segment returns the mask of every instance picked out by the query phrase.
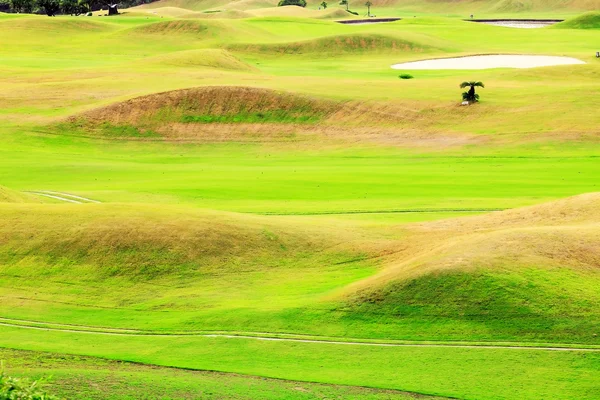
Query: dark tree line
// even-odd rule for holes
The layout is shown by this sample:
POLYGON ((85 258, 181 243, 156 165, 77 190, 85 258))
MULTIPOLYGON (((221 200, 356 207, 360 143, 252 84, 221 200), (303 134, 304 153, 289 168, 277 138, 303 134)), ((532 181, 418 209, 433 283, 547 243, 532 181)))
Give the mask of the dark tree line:
POLYGON ((27 13, 40 13, 52 16, 59 14, 72 15, 79 15, 94 11, 103 10, 108 10, 109 15, 117 13, 117 7, 127 8, 152 2, 154 0, 121 0, 117 1, 103 0, 0 0, 0 12, 27 13))

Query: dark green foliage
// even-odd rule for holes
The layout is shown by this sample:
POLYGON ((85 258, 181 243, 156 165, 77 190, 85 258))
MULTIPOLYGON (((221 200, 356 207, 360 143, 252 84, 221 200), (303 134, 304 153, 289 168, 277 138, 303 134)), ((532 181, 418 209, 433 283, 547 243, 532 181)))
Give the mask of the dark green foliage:
POLYGON ((398 76, 400 77, 398 78, 406 80, 407 79, 411 79, 415 78, 410 74, 404 73, 398 76))
POLYGON ((306 4, 306 0, 281 0, 278 4, 278 6, 293 6, 306 7, 307 3, 306 4))
POLYGON ((41 381, 31 381, 27 379, 21 379, 7 376, 4 371, 0 370, 0 400, 60 400, 56 397, 48 394, 41 389, 41 381))
MULTIPOLYGON (((103 0, 12 0, 0 0, 0 12, 6 12, 11 11, 17 13, 32 13, 38 9, 46 14, 50 16, 56 15, 59 11, 64 14, 71 15, 75 15, 86 14, 91 11, 105 9, 110 6, 103 0)), ((126 8, 144 4, 150 3, 154 0, 122 0, 117 4, 126 8)))
POLYGON ((21 13, 30 13, 33 11, 34 5, 34 1, 32 0, 10 0, 11 7, 14 12, 21 13))
POLYGON ((319 5, 324 9, 327 9, 328 4, 326 3, 328 2, 324 1, 319 5))
POLYGON ((60 1, 58 0, 38 0, 37 3, 38 7, 43 10, 46 15, 51 16, 55 16, 58 11, 60 10, 60 1))
POLYGON ((10 11, 11 7, 11 5, 10 0, 0 0, 0 12, 6 12, 10 11))
POLYGON ((341 5, 345 5, 346 7, 346 11, 350 12, 349 9, 349 1, 347 0, 341 0, 339 4, 341 5))
POLYGON ((77 0, 61 0, 61 13, 68 15, 79 15, 87 11, 87 5, 82 3, 77 0))
POLYGON ((480 87, 484 88, 485 87, 483 83, 479 81, 471 81, 469 82, 464 82, 460 84, 460 88, 465 88, 469 87, 469 90, 467 92, 463 92, 462 95, 463 101, 467 101, 471 103, 478 102, 479 100, 479 96, 475 91, 475 87, 480 87))

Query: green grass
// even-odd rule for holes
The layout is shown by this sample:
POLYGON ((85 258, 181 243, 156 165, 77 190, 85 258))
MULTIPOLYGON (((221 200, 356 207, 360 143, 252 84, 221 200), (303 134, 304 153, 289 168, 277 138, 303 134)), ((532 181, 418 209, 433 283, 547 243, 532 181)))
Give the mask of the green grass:
MULTIPOLYGON (((565 8, 533 1, 521 3, 444 4, 423 3, 389 4, 384 13, 429 14, 389 24, 349 26, 308 18, 187 19, 127 14, 114 19, 0 15, 0 168, 1 198, 11 201, 0 206, 0 317, 103 328, 133 328, 165 333, 216 330, 273 332, 384 340, 490 341, 598 344, 597 218, 593 204, 513 215, 516 227, 490 214, 480 226, 466 220, 414 225, 409 224, 529 205, 599 190, 598 100, 600 65, 594 56, 597 36, 586 15, 555 29, 520 30, 461 22, 462 13, 573 16, 582 5, 565 8), (522 70, 450 71, 401 71, 417 79, 401 80, 390 65, 403 61, 481 53, 523 53, 573 56, 586 61, 585 65, 522 70), (22 191, 51 190, 85 196, 107 204, 13 204, 14 199, 33 199, 22 191), (460 108, 460 81, 481 79, 486 85, 480 105, 460 108), (384 282, 355 293, 350 286, 396 267, 413 259, 384 282), (210 86, 184 93, 174 90, 210 86), (581 219, 563 220, 578 211, 581 219), (423 274, 402 275, 415 269, 423 274)), ((464 398, 491 399, 591 399, 597 396, 598 353, 456 348, 376 347, 198 337, 144 337, 36 330, 1 326, 0 346, 339 385, 363 386, 464 398)), ((16 372, 34 377, 56 370, 53 387, 71 398, 102 398, 92 384, 110 380, 113 398, 133 398, 142 390, 148 396, 192 398, 209 393, 215 398, 244 398, 245 387, 252 386, 250 397, 273 398, 405 398, 405 394, 159 369, 68 357, 61 361, 42 353, 37 361, 16 361, 16 372)), ((27 355, 7 352, 14 360, 30 360, 27 355)), ((182 0, 173 6, 200 6, 182 0)), ((223 5, 212 0, 206 9, 223 5)))
POLYGON ((14 189, 70 191, 105 202, 124 202, 181 203, 222 210, 265 213, 292 214, 326 212, 417 210, 430 211, 461 211, 515 207, 597 190, 599 185, 593 178, 600 173, 594 146, 575 150, 569 155, 559 153, 558 146, 546 146, 537 149, 491 150, 460 151, 454 154, 441 153, 419 154, 414 151, 391 149, 359 149, 352 151, 337 149, 310 150, 298 153, 290 149, 262 149, 260 145, 226 144, 112 143, 43 135, 25 137, 17 142, 9 141, 0 149, 3 184, 14 189))
MULTIPOLYGON (((165 368, 86 357, 0 349, 0 359, 5 360, 5 366, 11 373, 32 378, 46 377, 45 387, 65 398, 87 400, 112 399, 116 400, 145 399, 237 399, 299 399, 328 398, 335 399, 350 398, 364 400, 395 400, 414 399, 415 395, 396 391, 278 380, 233 374, 165 368)), ((427 396, 419 396, 423 399, 434 398, 427 396)))
POLYGON ((575 392, 580 399, 593 399, 596 395, 599 357, 597 353, 578 353, 526 350, 426 348, 382 348, 363 346, 329 345, 304 343, 264 342, 251 340, 208 338, 125 338, 117 336, 110 337, 102 335, 32 331, 1 327, 0 345, 21 349, 33 349, 78 355, 100 355, 104 357, 169 366, 224 371, 286 379, 358 386, 371 386, 459 398, 496 399, 509 399, 570 398, 575 392))
POLYGON ((590 12, 567 20, 554 26, 555 28, 568 29, 600 29, 600 12, 590 12))

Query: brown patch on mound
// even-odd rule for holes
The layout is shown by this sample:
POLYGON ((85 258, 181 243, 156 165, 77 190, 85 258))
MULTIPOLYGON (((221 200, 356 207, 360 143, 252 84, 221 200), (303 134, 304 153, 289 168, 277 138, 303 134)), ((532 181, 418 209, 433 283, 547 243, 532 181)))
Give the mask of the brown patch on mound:
POLYGON ((185 115, 232 115, 243 113, 278 111, 285 111, 315 115, 327 115, 335 110, 336 104, 332 102, 321 101, 308 97, 266 89, 243 87, 201 87, 154 94, 133 99, 86 113, 73 119, 83 118, 91 123, 98 122, 105 122, 117 124, 156 126, 164 123, 179 122, 181 117, 185 115))
POLYGON ((196 124, 172 123, 157 129, 158 133, 164 138, 170 141, 183 142, 239 142, 286 143, 293 142, 296 146, 302 143, 306 143, 310 146, 317 139, 321 147, 342 145, 371 143, 387 146, 393 146, 411 148, 421 148, 430 150, 456 148, 468 145, 485 143, 488 137, 461 134, 439 133, 434 134, 417 130, 374 127, 361 127, 353 126, 343 127, 325 124, 304 126, 296 124, 196 124))
POLYGON ((439 110, 416 110, 408 105, 389 103, 338 102, 267 89, 243 87, 202 87, 154 94, 133 99, 71 117, 65 130, 85 136, 104 137, 113 139, 164 140, 184 142, 221 142, 228 141, 251 142, 303 142, 312 143, 317 137, 322 145, 336 145, 342 143, 374 143, 394 146, 442 149, 486 142, 488 137, 459 133, 442 132, 432 125, 431 112, 449 112, 453 105, 437 106, 439 110), (270 117, 265 120, 257 121, 256 114, 263 114, 270 117))
POLYGON ((495 271, 511 270, 532 266, 545 268, 568 267, 578 271, 599 271, 600 265, 600 193, 590 193, 539 205, 469 217, 415 224, 398 228, 403 240, 388 244, 380 253, 384 267, 378 274, 353 284, 346 289, 345 294, 350 296, 379 289, 393 282, 405 281, 430 274, 481 269, 495 271))
POLYGON ((320 55, 327 54, 331 55, 340 54, 350 54, 364 52, 382 53, 399 52, 399 53, 414 52, 422 52, 431 47, 423 44, 406 40, 395 37, 375 34, 353 34, 351 35, 340 35, 310 40, 278 44, 238 44, 230 45, 229 49, 241 52, 265 54, 278 55, 319 53, 320 55))

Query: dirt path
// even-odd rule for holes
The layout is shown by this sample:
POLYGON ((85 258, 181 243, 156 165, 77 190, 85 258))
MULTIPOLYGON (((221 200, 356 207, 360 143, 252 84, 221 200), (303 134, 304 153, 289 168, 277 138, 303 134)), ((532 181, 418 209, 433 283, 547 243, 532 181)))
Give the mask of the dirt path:
MULTIPOLYGON (((531 346, 515 344, 481 344, 465 342, 456 343, 448 342, 442 343, 420 342, 415 341, 398 343, 390 342, 376 342, 367 340, 351 339, 344 340, 340 338, 301 338, 305 335, 298 335, 256 332, 248 332, 212 333, 208 332, 182 333, 155 333, 129 329, 111 328, 102 328, 80 325, 57 324, 13 319, 0 317, 0 326, 15 328, 47 331, 118 336, 132 336, 139 337, 143 336, 156 337, 196 337, 267 341, 301 343, 310 343, 326 345, 340 345, 386 347, 462 348, 471 349, 497 349, 543 351, 590 352, 600 352, 600 347, 568 347, 568 344, 563 347, 543 346, 531 346)), ((569 346, 579 346, 575 344, 569 346)))
POLYGON ((79 196, 66 193, 51 191, 43 191, 29 191, 29 193, 40 196, 51 198, 62 201, 76 204, 93 203, 102 203, 99 201, 79 196))

